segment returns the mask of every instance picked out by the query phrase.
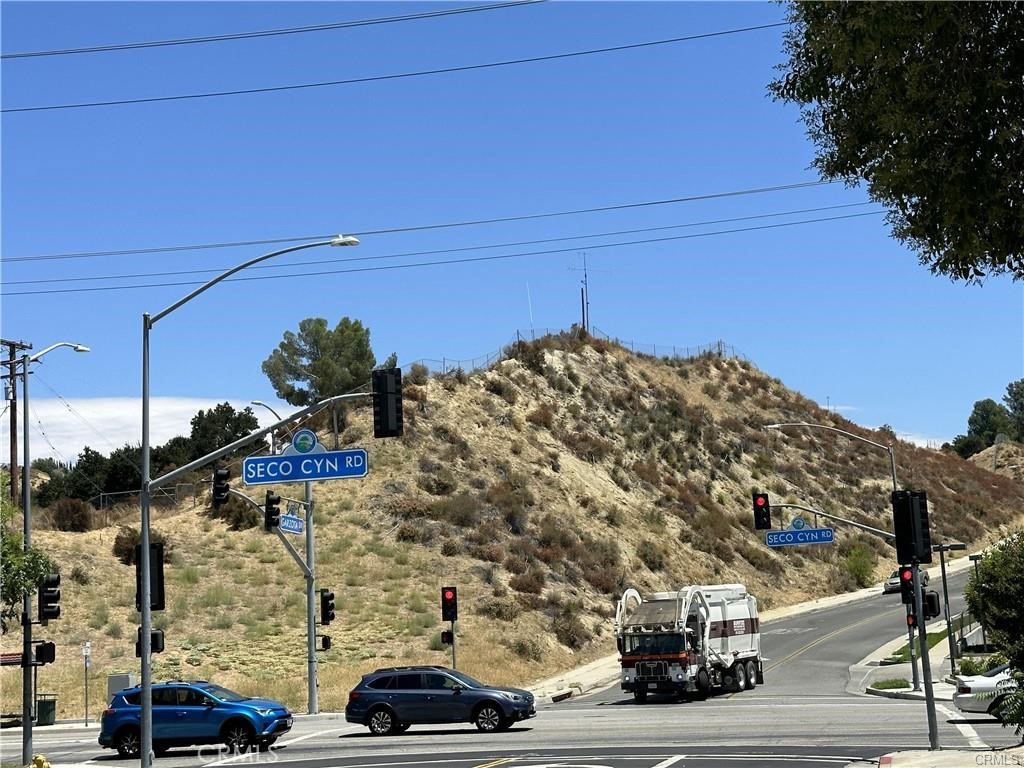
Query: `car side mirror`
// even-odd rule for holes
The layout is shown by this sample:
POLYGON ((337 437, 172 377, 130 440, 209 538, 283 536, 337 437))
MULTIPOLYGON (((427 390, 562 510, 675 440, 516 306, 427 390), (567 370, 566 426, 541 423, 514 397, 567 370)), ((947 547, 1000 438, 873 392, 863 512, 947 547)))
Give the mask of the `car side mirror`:
POLYGON ((461 693, 464 689, 462 685, 457 684, 452 687, 452 690, 453 694, 457 695, 461 693))

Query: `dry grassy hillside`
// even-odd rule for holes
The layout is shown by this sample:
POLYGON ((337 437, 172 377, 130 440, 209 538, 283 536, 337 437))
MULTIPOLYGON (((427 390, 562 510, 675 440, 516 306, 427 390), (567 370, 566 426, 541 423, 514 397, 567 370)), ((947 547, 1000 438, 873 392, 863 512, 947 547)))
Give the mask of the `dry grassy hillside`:
MULTIPOLYGON (((448 649, 440 647, 439 588, 450 583, 460 587, 459 668, 495 681, 526 683, 615 650, 610 631, 615 599, 625 586, 659 590, 691 583, 743 581, 767 608, 850 589, 882 577, 893 565, 892 549, 877 539, 839 525, 836 545, 769 550, 752 527, 751 490, 768 491, 776 504, 787 500, 889 529, 890 470, 886 453, 827 431, 793 430, 784 435, 762 431, 767 422, 804 421, 835 426, 881 443, 896 442, 891 434, 867 431, 821 408, 745 362, 716 356, 671 360, 638 356, 609 343, 567 334, 515 347, 510 358, 479 374, 406 377, 404 438, 373 441, 368 408, 353 411, 341 442, 370 451, 369 477, 314 484, 318 586, 334 588, 337 605, 333 650, 321 654, 321 709, 340 710, 358 674, 383 664, 449 662, 448 649)), ((170 542, 166 610, 153 616, 166 633, 167 651, 155 657, 155 677, 207 677, 242 690, 280 697, 301 711, 305 708, 305 611, 302 574, 277 539, 258 528, 231 530, 224 520, 210 518, 207 498, 156 513, 154 527, 170 542)), ((59 693, 59 717, 82 717, 83 673, 79 647, 86 638, 93 644, 92 701, 103 698, 108 672, 135 670, 134 570, 112 555, 116 526, 81 533, 36 530, 33 541, 53 554, 63 570, 63 617, 36 635, 58 640, 58 662, 40 672, 40 691, 59 693)), ((933 538, 980 543, 1004 532, 1024 505, 1022 483, 951 456, 899 442, 894 445, 900 484, 929 492, 933 538)), ((19 710, 19 669, 2 671, 2 711, 19 710)), ((285 497, 302 497, 301 485, 275 488, 285 497)), ((20 635, 4 636, 3 650, 19 649, 20 635)), ((125 509, 126 523, 137 519, 137 508, 125 509)), ((248 491, 262 501, 263 486, 248 491)))

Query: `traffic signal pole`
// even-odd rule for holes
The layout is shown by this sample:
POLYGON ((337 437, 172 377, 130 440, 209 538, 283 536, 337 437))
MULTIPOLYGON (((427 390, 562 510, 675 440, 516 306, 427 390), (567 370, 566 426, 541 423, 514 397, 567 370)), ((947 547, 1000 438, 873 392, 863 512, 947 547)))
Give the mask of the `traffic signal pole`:
POLYGON ((308 710, 309 714, 318 714, 318 692, 316 642, 315 585, 315 560, 313 522, 314 512, 312 490, 312 482, 305 481, 305 496, 306 518, 305 522, 306 552, 306 567, 305 572, 307 612, 307 668, 308 710))
POLYGON ((926 626, 926 621, 924 617, 922 588, 918 560, 913 561, 914 607, 918 620, 918 630, 920 641, 920 651, 922 674, 924 681, 930 749, 935 750, 940 749, 938 739, 937 722, 934 699, 926 626))

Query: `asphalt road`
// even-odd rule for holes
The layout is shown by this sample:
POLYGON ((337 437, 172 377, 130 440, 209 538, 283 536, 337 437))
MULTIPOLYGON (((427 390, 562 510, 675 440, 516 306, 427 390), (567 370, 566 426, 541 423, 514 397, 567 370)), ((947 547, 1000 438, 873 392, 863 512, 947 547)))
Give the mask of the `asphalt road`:
MULTIPOLYGON (((905 613, 898 594, 878 596, 763 624, 762 644, 765 660, 765 684, 752 691, 716 696, 704 702, 682 702, 653 696, 642 706, 615 687, 555 704, 539 704, 537 717, 503 733, 484 736, 471 726, 415 726, 400 736, 380 738, 334 714, 297 718, 295 727, 270 753, 232 757, 211 748, 174 750, 156 761, 157 768, 246 763, 289 763, 298 768, 348 768, 358 766, 409 766, 495 768, 502 766, 529 768, 653 768, 718 766, 749 760, 757 765, 836 766, 891 751, 929 747, 925 703, 851 694, 848 668, 905 630, 905 613)), ((36 729, 34 751, 46 754, 54 766, 137 765, 95 745, 96 729, 36 729)), ((987 716, 966 720, 949 703, 937 707, 940 743, 947 748, 1017 743, 1011 732, 987 716)), ((965 573, 950 578, 951 609, 960 611, 965 573)), ((0 734, 4 755, 20 751, 20 732, 0 734)), ((942 591, 938 578, 931 585, 942 591)))

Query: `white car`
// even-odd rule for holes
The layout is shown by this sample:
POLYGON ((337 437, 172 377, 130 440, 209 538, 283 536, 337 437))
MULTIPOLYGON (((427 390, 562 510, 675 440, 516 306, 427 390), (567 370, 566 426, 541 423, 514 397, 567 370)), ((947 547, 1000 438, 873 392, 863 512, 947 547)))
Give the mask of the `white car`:
POLYGON ((957 690, 953 698, 954 704, 961 712, 987 714, 999 718, 999 709, 1005 695, 1014 689, 1016 684, 1012 677, 1008 664, 1002 664, 980 675, 957 676, 957 690))
MULTIPOLYGON (((891 592, 900 592, 901 590, 899 571, 897 568, 883 583, 883 594, 887 594, 891 592)), ((928 570, 920 569, 921 587, 927 587, 929 583, 928 570)))

